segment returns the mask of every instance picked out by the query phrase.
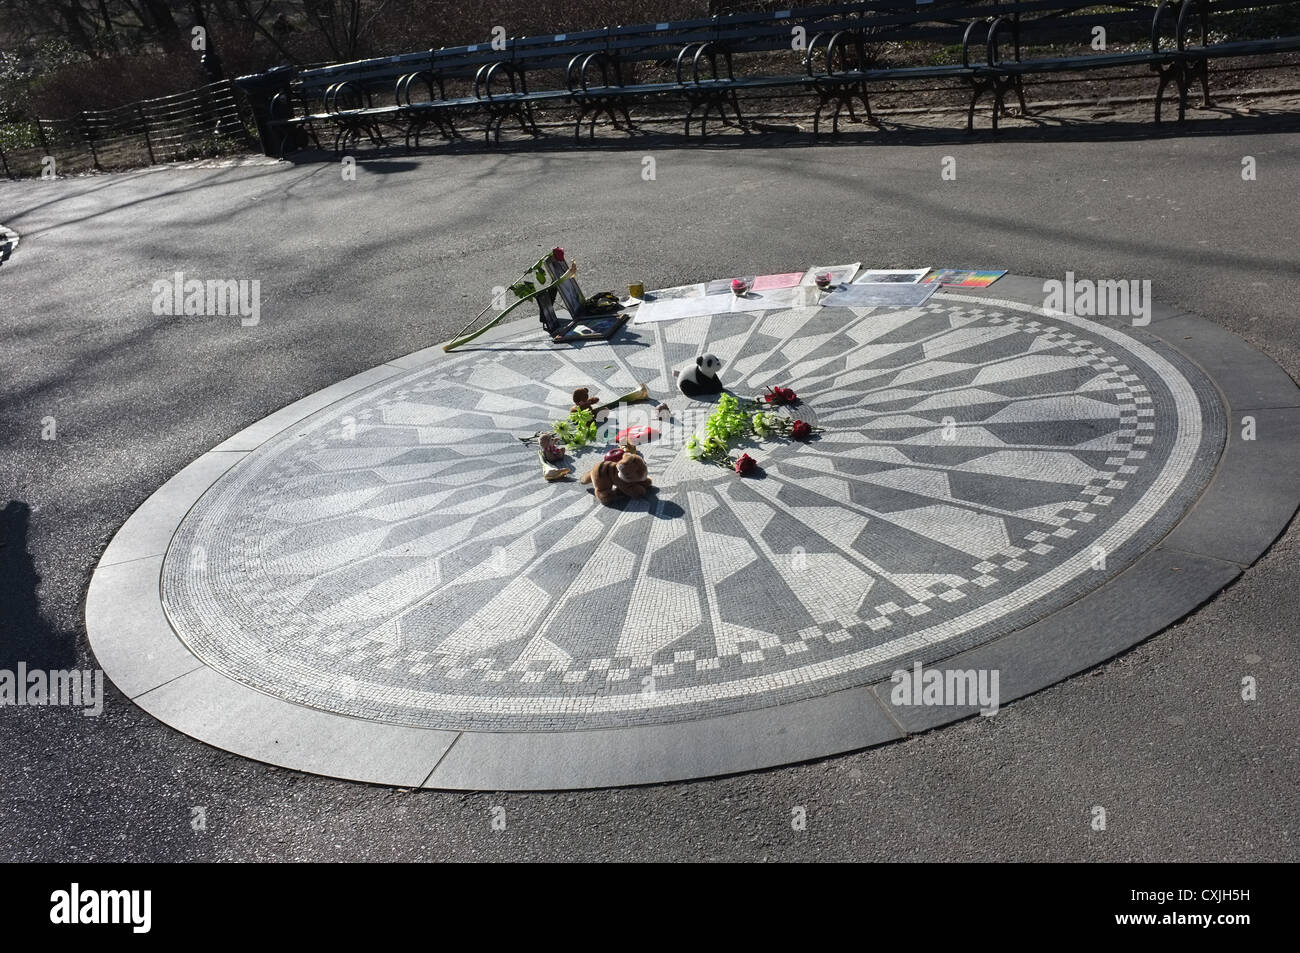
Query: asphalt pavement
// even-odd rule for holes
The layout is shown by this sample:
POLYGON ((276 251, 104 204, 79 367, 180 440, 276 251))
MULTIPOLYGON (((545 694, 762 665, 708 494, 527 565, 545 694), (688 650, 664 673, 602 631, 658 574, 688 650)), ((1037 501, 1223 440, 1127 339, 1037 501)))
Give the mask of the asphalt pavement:
MULTIPOLYGON (((728 274, 788 271, 816 263, 1005 268, 1026 275, 1149 278, 1157 301, 1196 312, 1234 332, 1300 378, 1300 334, 1295 321, 1300 263, 1300 137, 1276 125, 1232 124, 1198 136, 945 137, 810 147, 782 138, 686 147, 666 139, 601 150, 462 150, 456 154, 359 158, 353 180, 338 161, 263 162, 0 184, 0 222, 23 237, 0 271, 0 503, 6 502, 0 546, 0 669, 92 667, 82 619, 89 574, 112 534, 150 493, 201 453, 275 409, 354 373, 447 338, 544 251, 561 244, 579 261, 585 291, 672 285, 728 274), (154 284, 181 271, 188 277, 260 281, 260 320, 153 314, 154 284)), ((731 778, 609 791, 528 795, 398 791, 297 774, 219 752, 159 724, 110 687, 100 718, 62 707, 0 709, 0 860, 690 860, 1300 860, 1300 746, 1295 745, 1300 661, 1300 535, 1293 526, 1245 576, 1193 615, 1108 664, 984 717, 861 753, 731 778), (1241 679, 1257 678, 1258 699, 1242 700, 1241 679), (1106 829, 1094 830, 1095 806, 1105 807, 1106 829)))

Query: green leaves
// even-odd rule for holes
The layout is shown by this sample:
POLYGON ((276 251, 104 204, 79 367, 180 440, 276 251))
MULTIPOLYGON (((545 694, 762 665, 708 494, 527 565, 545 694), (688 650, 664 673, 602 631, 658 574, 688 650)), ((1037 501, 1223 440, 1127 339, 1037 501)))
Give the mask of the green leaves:
POLYGON ((729 455, 730 443, 753 429, 750 415, 741 409, 740 401, 733 395, 724 393, 719 397, 716 409, 704 423, 704 437, 693 436, 687 440, 687 454, 695 459, 729 468, 733 465, 729 455))
POLYGON ((597 439, 598 427, 592 411, 585 409, 570 412, 567 418, 554 422, 552 429, 560 441, 574 449, 578 449, 597 439))
MULTIPOLYGON (((729 452, 732 441, 751 434, 762 441, 772 435, 791 436, 795 420, 763 407, 768 406, 757 400, 745 400, 743 407, 741 400, 725 392, 720 396, 715 410, 705 422, 703 435, 692 435, 686 442, 687 454, 693 459, 732 469, 736 465, 729 452)), ((807 433, 821 428, 808 428, 805 423, 804 440, 807 433)))

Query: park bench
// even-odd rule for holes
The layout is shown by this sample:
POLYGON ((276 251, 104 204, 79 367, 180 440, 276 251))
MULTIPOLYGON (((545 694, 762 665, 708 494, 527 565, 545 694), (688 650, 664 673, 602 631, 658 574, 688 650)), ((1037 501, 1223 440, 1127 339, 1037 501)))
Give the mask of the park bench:
POLYGON ((1185 120, 1189 88, 1199 80, 1205 105, 1209 105, 1208 64, 1210 59, 1287 52, 1300 50, 1300 35, 1209 43, 1211 14, 1290 5, 1289 0, 1162 0, 1155 4, 1138 2, 1116 4, 1100 13, 1093 3, 1062 4, 1057 0, 1024 0, 1003 4, 1004 10, 991 20, 987 36, 986 64, 977 71, 976 87, 971 102, 971 117, 979 99, 985 92, 993 92, 993 127, 1005 107, 1005 98, 1012 90, 1018 95, 1022 110, 1026 110, 1023 86, 1026 77, 1050 73, 1116 69, 1144 65, 1158 76, 1153 118, 1159 123, 1166 90, 1172 83, 1177 89, 1179 121, 1185 120), (1098 25, 1109 31, 1116 27, 1146 27, 1150 47, 1126 51, 1099 51, 1022 59, 1021 48, 1064 41, 1076 43, 1090 50, 1089 39, 1098 25), (1187 34, 1194 18, 1200 29, 1201 45, 1187 45, 1187 34), (1002 58, 1001 43, 1004 36, 1010 36, 1014 52, 1010 61, 1002 58))
MULTIPOLYGON (((811 63, 819 37, 841 34, 850 18, 865 12, 890 15, 876 29, 889 25, 913 25, 934 19, 934 13, 907 0, 872 0, 858 3, 610 28, 549 36, 511 38, 499 50, 489 43, 340 64, 302 71, 295 86, 297 110, 276 102, 276 121, 282 125, 301 124, 319 145, 316 127, 330 122, 336 126, 336 151, 365 136, 377 144, 383 143, 382 124, 404 126, 407 145, 417 144, 424 129, 434 124, 446 138, 457 138, 456 119, 475 113, 485 115, 484 134, 499 137, 504 118, 516 117, 523 129, 537 135, 532 106, 565 101, 576 105, 575 136, 589 117, 593 136, 596 121, 604 114, 617 126, 633 128, 629 106, 672 97, 687 104, 683 128, 688 137, 695 119, 706 135, 708 117, 715 109, 723 123, 745 128, 737 93, 787 87, 800 91, 842 90, 847 84, 843 76, 819 76, 806 69, 768 76, 736 76, 732 58, 741 54, 792 51, 796 26, 813 39, 805 63, 811 63), (667 67, 666 78, 639 81, 633 73, 640 63, 667 67), (563 79, 539 86, 528 77, 540 73, 563 79), (376 96, 391 89, 394 101, 377 105, 376 96), (469 88, 450 92, 456 81, 469 88)), ((944 9, 965 12, 988 3, 948 1, 944 9)), ((923 35, 894 33, 890 38, 919 38, 923 35)), ((930 76, 936 71, 923 69, 917 76, 930 76)))
POLYGON ((971 62, 971 46, 991 20, 981 15, 988 10, 988 4, 950 2, 921 7, 895 3, 874 5, 850 20, 836 24, 817 24, 818 30, 809 38, 804 63, 810 87, 818 99, 814 117, 814 135, 819 134, 822 111, 833 102, 832 131, 838 132, 839 116, 845 107, 854 119, 854 101, 861 101, 868 122, 875 123, 870 104, 870 84, 886 82, 921 82, 950 79, 974 82, 980 64, 971 62), (922 42, 944 47, 960 44, 961 56, 958 63, 888 67, 879 65, 879 49, 889 42, 922 42), (821 66, 817 66, 817 53, 821 52, 821 66))
MULTIPOLYGON (((685 22, 619 28, 611 32, 609 50, 584 64, 582 88, 574 93, 580 108, 575 133, 586 115, 618 104, 626 118, 626 106, 633 101, 670 97, 685 103, 684 131, 689 137, 692 120, 698 116, 701 134, 707 134, 707 117, 715 110, 724 124, 747 128, 738 98, 740 93, 814 92, 820 99, 814 122, 816 127, 823 107, 833 100, 851 109, 851 91, 866 102, 860 73, 871 61, 864 41, 869 34, 879 43, 896 40, 957 41, 974 11, 988 9, 988 0, 948 0, 936 6, 917 5, 914 0, 872 0, 850 4, 737 14, 685 22), (771 73, 737 71, 736 62, 747 55, 800 52, 788 71, 771 73), (655 82, 629 83, 624 75, 625 63, 649 60, 672 63, 671 77, 655 82), (586 83, 585 74, 593 61, 601 68, 601 83, 586 83), (824 69, 814 66, 819 51, 825 59, 824 69), (802 44, 794 43, 797 31, 802 44)), ((925 68, 915 71, 897 70, 898 78, 932 78, 940 71, 925 68)))
POLYGON ((1179 9, 1175 26, 1175 46, 1172 64, 1164 78, 1165 82, 1175 82, 1179 93, 1179 119, 1185 116, 1188 89, 1197 81, 1202 87, 1202 105, 1210 105, 1209 82, 1209 64, 1211 60, 1292 52, 1300 51, 1300 28, 1291 22, 1292 33, 1266 38, 1209 42, 1211 20, 1217 23, 1239 12, 1260 22, 1271 13, 1284 14, 1296 8, 1295 0, 1198 0, 1194 3, 1189 0, 1179 9), (1199 28, 1200 43, 1188 46, 1188 33, 1192 26, 1193 12, 1199 28))
MULTIPOLYGON (((537 135, 532 106, 565 101, 576 106, 575 136, 589 118, 593 137, 596 121, 604 114, 618 127, 633 128, 630 106, 671 98, 685 103, 684 131, 689 137, 693 120, 706 135, 708 118, 715 110, 724 124, 746 129, 737 93, 771 91, 815 92, 819 98, 815 127, 823 107, 834 100, 836 130, 841 106, 847 105, 852 116, 854 93, 870 110, 860 72, 869 59, 862 40, 867 33, 884 40, 955 40, 973 11, 987 9, 991 0, 942 0, 938 8, 904 0, 872 1, 619 27, 550 36, 511 38, 500 50, 488 43, 349 63, 303 71, 297 84, 298 115, 280 122, 303 125, 320 146, 315 127, 327 122, 336 125, 335 150, 366 137, 377 144, 383 142, 381 124, 404 125, 407 145, 418 145, 423 129, 435 124, 446 139, 457 137, 456 119, 475 113, 486 115, 484 134, 499 137, 504 118, 514 116, 524 130, 537 135), (798 51, 793 38, 797 27, 808 44, 797 69, 770 75, 737 75, 733 61, 741 55, 798 51), (639 64, 660 65, 666 77, 640 80, 634 74, 639 64), (813 69, 820 42, 829 55, 824 72, 813 69), (562 76, 563 82, 530 83, 529 75, 562 76), (376 105, 376 94, 391 87, 394 102, 376 105), (456 80, 472 85, 459 93, 448 92, 456 80), (853 39, 840 43, 847 30, 853 39)), ((970 66, 904 68, 881 74, 890 79, 925 79, 971 73, 970 66)))
POLYGON ((316 127, 334 125, 336 151, 364 138, 382 144, 385 125, 403 130, 408 148, 432 125, 447 139, 461 137, 457 122, 482 117, 484 137, 499 139, 504 121, 514 119, 523 131, 539 136, 534 107, 573 106, 575 136, 605 116, 617 127, 634 129, 632 110, 655 101, 685 105, 684 132, 690 137, 693 121, 706 136, 708 118, 716 112, 723 123, 747 130, 740 97, 813 95, 817 102, 813 125, 817 135, 824 111, 833 107, 832 130, 838 133, 840 113, 860 103, 873 123, 870 94, 873 84, 956 80, 969 87, 968 130, 981 100, 991 94, 993 129, 1013 93, 1028 114, 1024 85, 1029 78, 1051 74, 1143 67, 1157 73, 1156 121, 1171 83, 1178 91, 1179 118, 1184 119, 1189 88, 1199 82, 1207 101, 1210 60, 1300 50, 1300 35, 1210 41, 1210 19, 1295 5, 1289 0, 1128 0, 1105 5, 1067 0, 869 0, 858 2, 588 30, 439 49, 304 70, 271 100, 268 128, 283 130, 300 127, 320 145, 316 127), (881 64, 880 50, 895 43, 925 43, 961 52, 953 62, 915 65, 881 64), (1126 41, 1142 38, 1138 49, 1094 49, 1091 41, 1098 26, 1126 41), (795 54, 785 69, 776 55, 783 52, 795 54), (1188 39, 1193 26, 1199 26, 1199 44, 1188 39), (1028 58, 1027 49, 1049 50, 1028 58))
POLYGON ((295 120, 320 145, 317 127, 332 124, 335 128, 334 149, 341 152, 351 142, 358 142, 363 134, 376 145, 385 143, 381 128, 385 119, 396 112, 396 105, 377 104, 378 97, 391 95, 397 82, 412 71, 424 55, 417 52, 302 70, 292 94, 301 111, 295 120))

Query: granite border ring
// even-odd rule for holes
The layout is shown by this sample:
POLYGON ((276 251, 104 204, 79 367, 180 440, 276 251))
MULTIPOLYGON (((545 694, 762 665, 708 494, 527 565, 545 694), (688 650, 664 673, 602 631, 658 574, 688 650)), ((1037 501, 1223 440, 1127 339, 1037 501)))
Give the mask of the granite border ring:
MULTIPOLYGON (((574 789, 664 782, 728 774, 805 761, 881 744, 974 715, 977 707, 897 706, 890 701, 891 683, 874 671, 855 685, 848 674, 816 694, 799 690, 745 706, 718 706, 693 717, 581 727, 564 720, 514 731, 510 723, 405 721, 289 700, 213 666, 178 633, 164 603, 165 560, 186 519, 235 467, 286 434, 302 436, 321 412, 447 359, 436 345, 381 365, 304 398, 262 419, 201 456, 161 487, 130 517, 107 547, 91 579, 85 612, 90 645, 106 674, 133 702, 165 724, 215 747, 278 766, 339 778, 404 787, 473 790, 574 789)), ((1283 532, 1300 502, 1300 389, 1279 366, 1229 332, 1195 315, 1155 305, 1144 335, 1209 380, 1201 405, 1208 401, 1227 435, 1217 460, 1204 460, 1205 480, 1182 514, 1100 585, 1058 602, 1051 611, 983 641, 955 642, 942 659, 944 667, 999 670, 1002 705, 1110 659, 1190 613, 1241 574, 1283 532), (1243 416, 1252 416, 1255 439, 1242 439, 1243 416)), ((1008 275, 987 289, 952 289, 941 297, 952 303, 1038 309, 1043 300, 1042 280, 1008 275)), ((938 596, 961 599, 955 586, 938 596)))

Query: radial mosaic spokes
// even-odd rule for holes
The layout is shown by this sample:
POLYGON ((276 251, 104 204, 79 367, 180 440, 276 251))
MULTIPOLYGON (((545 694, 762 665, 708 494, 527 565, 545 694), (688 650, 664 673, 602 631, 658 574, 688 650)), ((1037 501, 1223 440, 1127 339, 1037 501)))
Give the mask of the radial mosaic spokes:
MULTIPOLYGON (((1100 585, 1163 535, 1204 485, 1224 432, 1204 378, 1167 350, 1120 331, 1011 304, 938 295, 923 307, 897 310, 803 309, 630 327, 616 343, 553 349, 529 327, 503 329, 474 348, 382 384, 327 409, 240 462, 199 502, 179 530, 164 565, 163 602, 179 633, 204 660, 230 676, 281 697, 346 714, 429 727, 537 730, 660 722, 774 704, 872 681, 917 660, 929 663, 1023 626, 1100 585), (516 440, 565 415, 573 388, 588 385, 608 400, 643 383, 676 412, 645 451, 658 492, 618 507, 601 507, 575 482, 545 483, 534 451, 516 440), (825 428, 809 443, 770 440, 749 448, 762 470, 746 478, 687 459, 680 438, 709 410, 674 391, 671 374, 705 349, 724 360, 723 378, 738 395, 755 395, 771 384, 793 385, 803 400, 793 411, 825 428)), ((600 458, 593 447, 575 457, 576 476, 600 458)))

